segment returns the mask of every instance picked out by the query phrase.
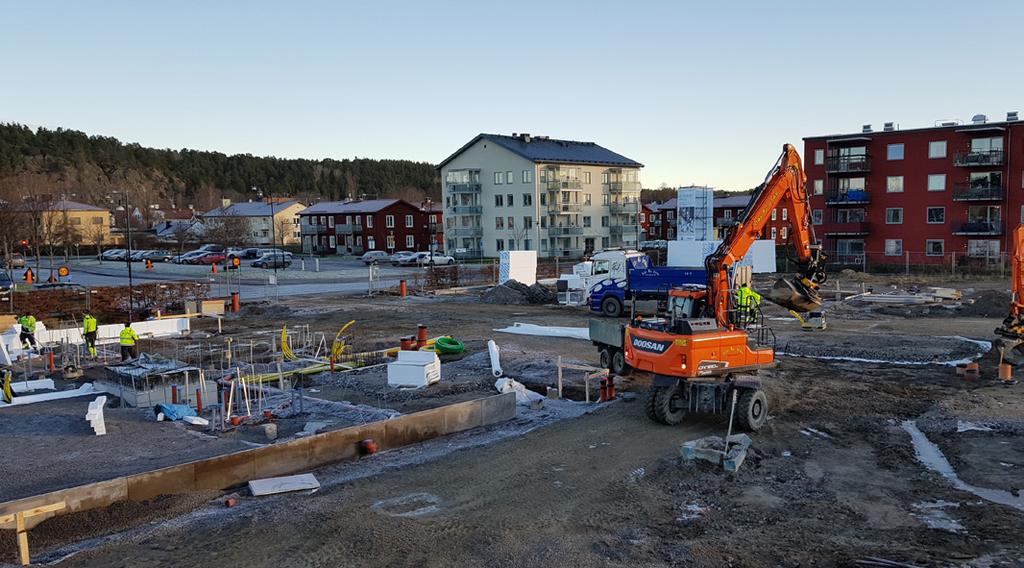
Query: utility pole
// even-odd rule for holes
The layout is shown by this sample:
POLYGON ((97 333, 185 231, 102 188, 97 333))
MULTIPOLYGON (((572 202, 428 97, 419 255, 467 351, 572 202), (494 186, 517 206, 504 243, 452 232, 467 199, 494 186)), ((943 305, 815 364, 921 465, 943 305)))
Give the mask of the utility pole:
POLYGON ((131 260, 132 248, 131 242, 130 211, 128 194, 126 189, 123 194, 123 206, 125 213, 126 254, 125 259, 127 266, 129 285, 128 320, 131 324, 133 320, 133 304, 134 300, 133 281, 132 264, 131 260))

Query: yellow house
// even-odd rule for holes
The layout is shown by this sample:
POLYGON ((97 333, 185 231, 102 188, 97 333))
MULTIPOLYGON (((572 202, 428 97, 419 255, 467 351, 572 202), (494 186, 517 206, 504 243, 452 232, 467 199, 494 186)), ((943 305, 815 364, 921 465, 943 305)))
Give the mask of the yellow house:
POLYGON ((57 245, 80 244, 86 245, 105 244, 111 242, 111 213, 104 208, 67 200, 60 200, 40 206, 41 220, 40 237, 57 245))

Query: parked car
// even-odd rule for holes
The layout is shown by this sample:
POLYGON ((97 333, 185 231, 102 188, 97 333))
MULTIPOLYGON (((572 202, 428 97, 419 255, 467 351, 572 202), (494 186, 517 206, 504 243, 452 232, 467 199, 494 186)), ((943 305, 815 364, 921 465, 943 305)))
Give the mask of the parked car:
POLYGON ((390 258, 392 265, 397 266, 404 264, 412 264, 408 261, 415 257, 417 253, 412 251, 401 251, 393 254, 390 258))
POLYGON ((206 252, 193 258, 188 261, 189 264, 205 265, 220 264, 225 263, 227 256, 222 252, 206 252))
POLYGON ((241 258, 245 258, 245 254, 248 249, 243 247, 229 247, 225 252, 228 258, 232 258, 236 257, 241 258))
POLYGON ((293 257, 292 253, 281 249, 275 248, 263 248, 259 250, 261 251, 260 257, 269 254, 281 254, 287 257, 290 262, 293 257))
POLYGON ((390 257, 386 252, 382 251, 368 251, 361 256, 359 259, 367 265, 376 264, 383 261, 387 261, 390 257))
POLYGON ((19 268, 25 268, 26 264, 25 257, 20 253, 12 253, 10 257, 5 264, 8 269, 19 268))
POLYGON ((218 252, 220 253, 225 252, 225 247, 221 245, 211 244, 204 244, 197 249, 197 251, 210 252, 218 252))
POLYGON ((262 256, 262 249, 255 247, 251 247, 244 249, 245 255, 244 253, 244 258, 249 259, 256 259, 262 256))
POLYGON ((455 265, 455 260, 453 257, 437 253, 421 252, 416 254, 413 260, 414 263, 421 266, 448 265, 455 265))
POLYGON ((14 285, 13 281, 8 273, 4 271, 0 271, 0 291, 8 291, 12 289, 14 285))
POLYGON ((206 251, 191 251, 186 253, 172 257, 171 261, 176 264, 188 264, 190 260, 202 255, 207 254, 206 251))
POLYGON ((150 260, 156 262, 168 262, 175 256, 170 251, 164 250, 151 250, 145 252, 143 255, 143 260, 150 260))
POLYGON ((288 268, 290 265, 292 260, 290 254, 286 253, 277 252, 275 253, 265 254, 256 260, 251 265, 252 267, 261 268, 288 268))
POLYGON ((123 260, 126 253, 126 249, 108 249, 100 254, 97 258, 102 261, 106 261, 123 260))
POLYGON ((144 260, 144 255, 150 250, 146 250, 132 250, 131 254, 128 259, 132 262, 140 262, 144 260))

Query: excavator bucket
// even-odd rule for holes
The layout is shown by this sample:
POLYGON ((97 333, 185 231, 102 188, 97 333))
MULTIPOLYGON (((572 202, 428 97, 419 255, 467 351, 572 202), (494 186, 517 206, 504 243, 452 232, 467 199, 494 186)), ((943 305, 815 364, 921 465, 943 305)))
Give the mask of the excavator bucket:
POLYGON ((821 310, 823 302, 818 292, 793 279, 782 278, 776 281, 774 285, 767 295, 768 300, 787 309, 799 312, 808 312, 821 310))
POLYGON ((1000 355, 1001 361, 1017 367, 1024 363, 1024 340, 1017 338, 1002 337, 996 340, 996 347, 1000 355))

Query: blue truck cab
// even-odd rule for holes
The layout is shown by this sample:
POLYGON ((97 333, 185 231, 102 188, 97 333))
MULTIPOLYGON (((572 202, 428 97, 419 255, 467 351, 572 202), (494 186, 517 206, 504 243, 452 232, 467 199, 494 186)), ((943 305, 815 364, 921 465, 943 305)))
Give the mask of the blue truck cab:
POLYGON ((633 251, 609 251, 596 254, 593 260, 592 277, 588 288, 590 311, 609 317, 619 317, 625 314, 629 300, 647 301, 655 300, 660 303, 665 301, 669 289, 682 286, 702 286, 706 284, 706 271, 702 268, 653 266, 651 260, 647 255, 633 251))

